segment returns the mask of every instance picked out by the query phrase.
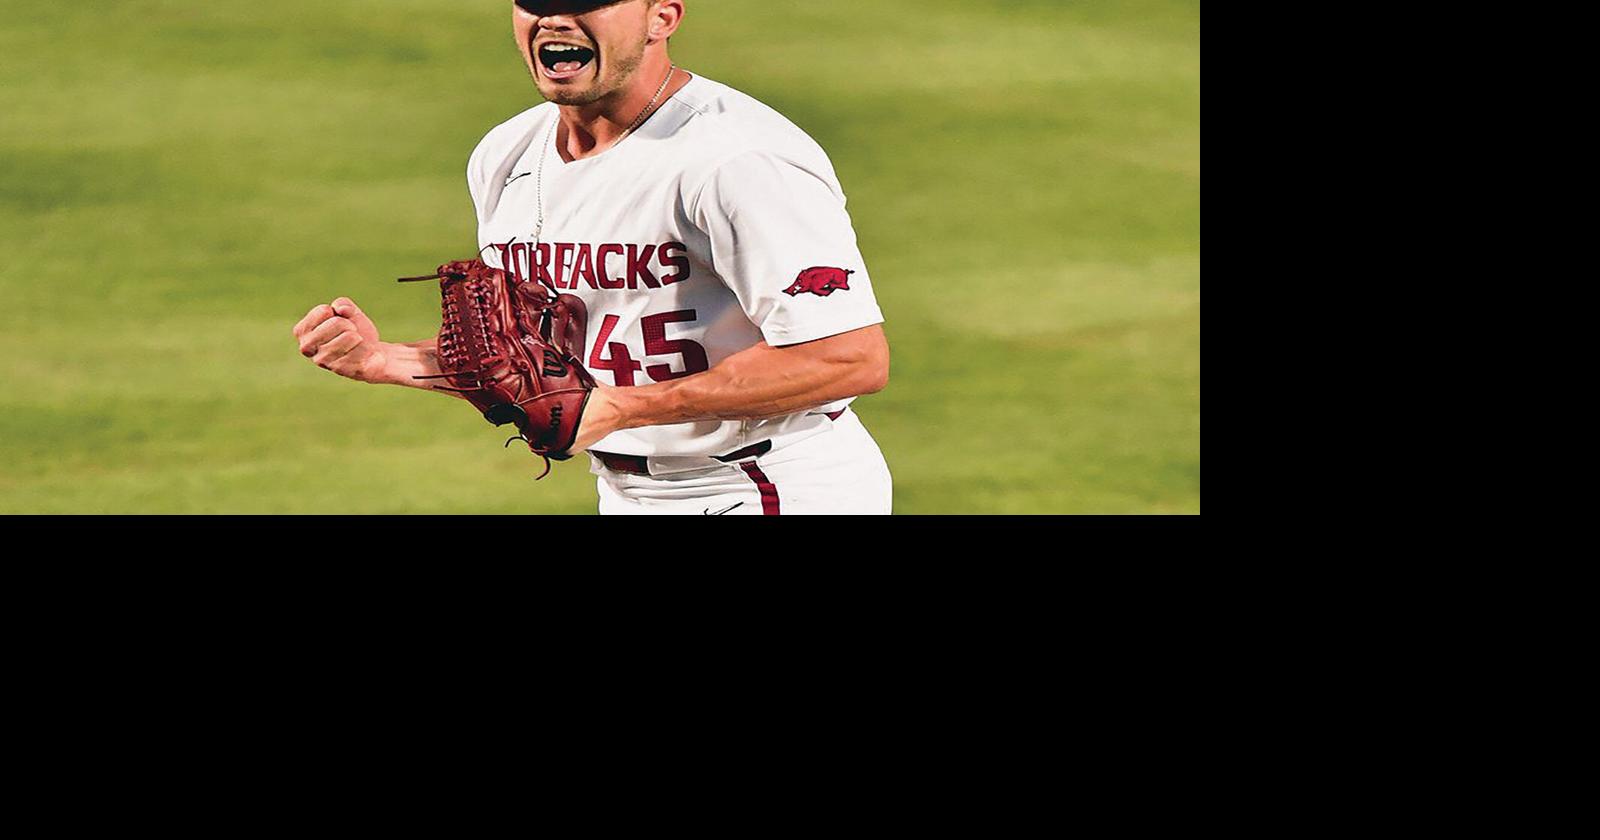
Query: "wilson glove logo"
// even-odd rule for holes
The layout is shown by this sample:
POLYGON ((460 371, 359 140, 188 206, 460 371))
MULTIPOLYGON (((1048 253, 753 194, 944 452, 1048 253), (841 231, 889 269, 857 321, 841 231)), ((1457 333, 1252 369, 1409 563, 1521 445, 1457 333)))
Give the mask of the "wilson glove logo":
POLYGON ((801 272, 796 281, 783 293, 793 296, 808 292, 825 297, 836 291, 849 290, 848 277, 856 272, 834 267, 812 267, 801 272))

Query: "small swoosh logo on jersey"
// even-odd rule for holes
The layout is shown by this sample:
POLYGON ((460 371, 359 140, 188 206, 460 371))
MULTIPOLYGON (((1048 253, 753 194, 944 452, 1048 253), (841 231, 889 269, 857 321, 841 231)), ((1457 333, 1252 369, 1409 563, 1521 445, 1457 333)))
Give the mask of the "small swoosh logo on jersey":
POLYGON ((519 179, 534 174, 531 172, 525 172, 513 176, 506 180, 504 186, 508 187, 513 182, 519 179))
POLYGON ((725 514, 743 505, 743 502, 739 502, 716 512, 711 512, 708 508, 704 510, 704 515, 713 516, 725 514))

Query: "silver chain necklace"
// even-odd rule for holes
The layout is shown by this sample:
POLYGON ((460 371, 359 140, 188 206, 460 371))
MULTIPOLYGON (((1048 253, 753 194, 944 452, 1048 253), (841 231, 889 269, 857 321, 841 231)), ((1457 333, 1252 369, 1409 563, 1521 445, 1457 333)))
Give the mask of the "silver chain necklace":
POLYGON ((649 102, 619 139, 618 142, 633 132, 645 119, 657 102, 675 74, 676 68, 675 64, 669 64, 669 72, 655 94, 649 102))
MULTIPOLYGON (((547 131, 542 147, 536 177, 536 206, 537 218, 533 238, 534 255, 530 259, 537 260, 537 251, 545 221, 542 193, 544 164, 553 144, 553 136, 556 128, 560 123, 559 113, 547 131)), ((671 64, 667 75, 650 101, 633 122, 613 144, 613 148, 638 128, 651 112, 676 72, 676 64, 671 64)))
POLYGON ((549 149, 553 143, 552 138, 556 127, 561 120, 558 112, 544 138, 536 176, 536 197, 537 217, 536 226, 533 232, 533 251, 530 255, 530 260, 534 262, 538 260, 537 251, 545 221, 542 194, 544 163, 547 157, 549 149))

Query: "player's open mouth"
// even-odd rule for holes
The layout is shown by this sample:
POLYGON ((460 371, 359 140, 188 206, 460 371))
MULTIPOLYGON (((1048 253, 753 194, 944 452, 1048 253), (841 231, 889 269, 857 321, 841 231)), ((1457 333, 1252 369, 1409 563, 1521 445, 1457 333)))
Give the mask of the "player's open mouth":
POLYGON ((546 76, 554 80, 566 79, 577 75, 595 59, 596 55, 594 50, 585 47, 564 43, 548 42, 538 47, 538 58, 546 76))

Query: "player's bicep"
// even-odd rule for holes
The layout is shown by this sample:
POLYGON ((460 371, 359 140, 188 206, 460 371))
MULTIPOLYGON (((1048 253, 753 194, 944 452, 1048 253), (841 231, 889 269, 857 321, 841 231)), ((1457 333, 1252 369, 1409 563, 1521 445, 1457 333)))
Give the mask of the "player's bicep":
POLYGON ((886 376, 889 358, 889 349, 887 339, 881 324, 875 324, 793 345, 784 345, 780 348, 791 353, 803 354, 810 359, 842 368, 859 369, 875 372, 880 371, 886 376))

